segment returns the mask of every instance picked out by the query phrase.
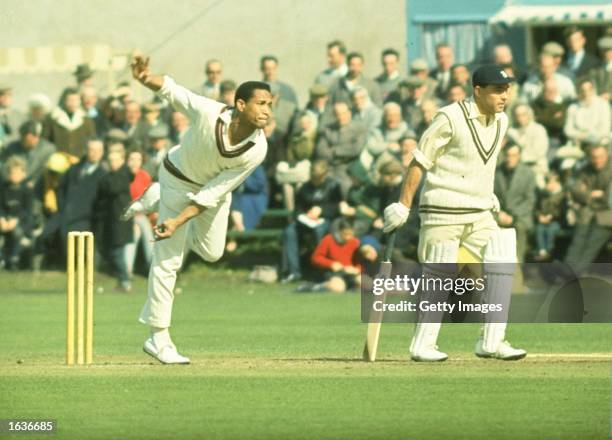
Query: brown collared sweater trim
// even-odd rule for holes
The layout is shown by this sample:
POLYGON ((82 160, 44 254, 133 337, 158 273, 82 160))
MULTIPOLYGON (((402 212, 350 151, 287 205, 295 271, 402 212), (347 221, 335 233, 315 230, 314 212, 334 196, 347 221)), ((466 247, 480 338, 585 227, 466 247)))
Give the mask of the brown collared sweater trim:
MULTIPOLYGON (((255 145, 255 143, 251 141, 248 142, 243 146, 235 150, 230 151, 226 149, 223 139, 223 121, 220 116, 219 116, 216 122, 215 133, 216 143, 218 150, 222 157, 228 158, 232 158, 237 157, 241 155, 255 145)), ((220 114, 229 108, 230 107, 225 107, 221 110, 220 114)))

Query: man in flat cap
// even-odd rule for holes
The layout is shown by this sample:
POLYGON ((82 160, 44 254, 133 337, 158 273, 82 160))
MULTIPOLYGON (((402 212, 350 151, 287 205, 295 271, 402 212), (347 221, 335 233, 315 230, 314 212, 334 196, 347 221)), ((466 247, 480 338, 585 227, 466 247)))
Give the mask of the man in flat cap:
MULTIPOLYGON (((421 301, 446 302, 449 292, 442 287, 444 281, 456 277, 460 246, 466 250, 473 261, 483 261, 486 283, 483 295, 483 303, 499 305, 500 313, 486 314, 483 334, 476 344, 475 353, 478 357, 508 360, 522 359, 527 353, 523 350, 514 348, 504 340, 514 268, 517 260, 516 234, 513 228, 499 229, 492 212, 499 209, 499 203, 493 192, 496 163, 508 125, 508 119, 504 111, 512 78, 500 66, 492 64, 479 67, 472 76, 473 98, 448 105, 437 112, 431 124, 421 137, 418 147, 413 153, 414 159, 409 166, 399 201, 391 204, 384 210, 384 231, 388 233, 402 226, 407 221, 416 191, 424 174, 425 182, 420 196, 419 209, 421 224, 418 255, 422 268, 425 288, 421 292, 421 301)), ((444 311, 430 309, 420 313, 410 348, 411 358, 416 361, 434 362, 447 359, 447 354, 438 350, 436 344, 444 311)))
POLYGON ((598 46, 601 56, 601 60, 599 66, 591 71, 591 75, 595 82, 597 90, 601 97, 605 99, 609 102, 612 95, 612 35, 608 35, 598 39, 598 46))
POLYGON ((421 58, 417 58, 412 61, 410 65, 410 76, 414 76, 422 79, 426 85, 426 89, 424 93, 423 99, 431 99, 435 97, 435 92, 438 86, 438 81, 435 79, 429 76, 428 71, 429 71, 429 67, 426 60, 421 58))
POLYGON ((91 68, 88 63, 84 63, 77 66, 73 74, 75 77, 77 84, 78 89, 83 86, 93 86, 93 78, 94 72, 91 68))
POLYGON ((573 81, 568 77, 558 72, 558 65, 551 53, 543 52, 538 56, 538 71, 530 75, 526 82, 523 84, 522 97, 526 99, 530 104, 534 102, 542 92, 544 83, 551 78, 557 83, 557 87, 560 95, 563 100, 574 100, 576 97, 576 91, 573 81))

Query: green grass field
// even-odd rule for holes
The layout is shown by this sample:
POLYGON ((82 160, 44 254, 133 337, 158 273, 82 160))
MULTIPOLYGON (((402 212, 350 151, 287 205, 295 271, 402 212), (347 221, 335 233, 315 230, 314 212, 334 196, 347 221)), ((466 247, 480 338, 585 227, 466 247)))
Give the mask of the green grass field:
MULTIPOLYGON (((412 326, 403 324, 384 324, 379 350, 380 360, 370 365, 360 360, 366 328, 359 320, 359 295, 295 295, 285 286, 256 285, 246 281, 246 273, 195 266, 178 280, 184 292, 175 300, 173 338, 182 352, 193 360, 190 366, 160 366, 140 350, 148 329, 136 321, 145 296, 145 279, 137 280, 133 294, 112 293, 113 279, 99 275, 95 283, 106 290, 95 297, 95 366, 65 367, 65 275, 57 273, 2 275, 0 293, 0 419, 57 419, 59 431, 48 438, 69 439, 387 439, 583 439, 608 438, 610 418, 610 325, 512 325, 507 336, 513 343, 530 351, 527 359, 514 363, 477 359, 471 354, 479 327, 467 324, 443 326, 440 347, 452 356, 443 364, 418 364, 409 361, 407 352, 412 326)), ((41 438, 19 434, 0 438, 41 438)))

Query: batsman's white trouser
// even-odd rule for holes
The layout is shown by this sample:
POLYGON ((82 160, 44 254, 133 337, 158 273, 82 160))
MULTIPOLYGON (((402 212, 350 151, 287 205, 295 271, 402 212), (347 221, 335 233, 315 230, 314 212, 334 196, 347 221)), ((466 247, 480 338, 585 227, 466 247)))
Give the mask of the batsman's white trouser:
MULTIPOLYGON (((205 261, 212 262, 216 261, 222 256, 225 244, 231 198, 231 194, 227 194, 226 199, 214 208, 208 208, 199 215, 177 229, 170 238, 156 241, 154 245, 148 283, 148 298, 140 314, 140 322, 156 327, 165 328, 170 327, 175 284, 177 273, 181 267, 186 249, 191 249, 201 256, 205 261)), ((159 175, 161 190, 158 223, 176 216, 191 203, 187 196, 188 192, 196 192, 200 190, 199 186, 185 182, 173 176, 162 165, 159 175)))

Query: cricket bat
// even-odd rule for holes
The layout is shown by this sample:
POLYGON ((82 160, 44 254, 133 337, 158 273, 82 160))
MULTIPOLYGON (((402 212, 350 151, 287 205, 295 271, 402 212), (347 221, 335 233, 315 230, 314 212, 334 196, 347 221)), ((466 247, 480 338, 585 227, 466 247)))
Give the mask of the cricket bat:
MULTIPOLYGON (((365 361, 374 362, 376 358, 378 344, 383 316, 383 312, 379 311, 371 310, 368 322, 366 340, 363 354, 363 358, 365 361)), ((388 278, 391 274, 392 265, 391 261, 396 235, 396 231, 394 231, 389 234, 385 248, 384 256, 377 278, 388 278)), ((386 298, 386 292, 384 292, 380 299, 384 305, 386 298)))

